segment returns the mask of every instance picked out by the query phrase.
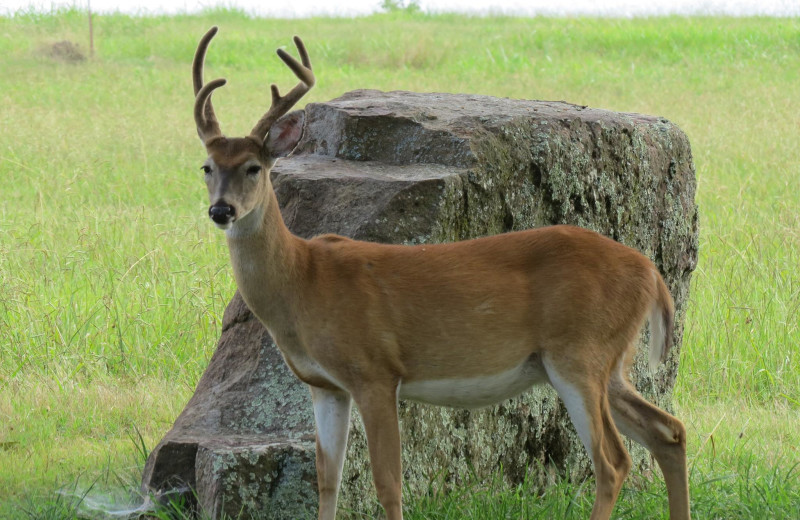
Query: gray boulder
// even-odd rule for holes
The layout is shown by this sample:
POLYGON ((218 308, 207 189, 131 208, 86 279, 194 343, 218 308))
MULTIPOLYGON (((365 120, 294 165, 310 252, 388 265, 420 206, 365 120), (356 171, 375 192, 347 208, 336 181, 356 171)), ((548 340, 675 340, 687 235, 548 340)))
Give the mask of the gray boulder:
MULTIPOLYGON (((327 103, 307 105, 307 131, 294 155, 278 163, 271 174, 286 223, 293 232, 306 238, 329 231, 364 240, 408 244, 446 242, 564 222, 590 228, 637 249, 656 261, 676 302, 675 347, 667 363, 652 375, 645 367, 646 356, 640 354, 632 377, 643 394, 667 409, 676 374, 691 274, 697 262, 698 235, 694 169, 688 140, 681 130, 662 118, 591 109, 560 102, 521 101, 480 96, 400 92, 354 91, 327 103)), ((188 484, 194 491, 199 506, 215 517, 225 513, 255 518, 294 519, 315 516, 314 424, 309 392, 289 371, 268 334, 236 294, 225 312, 220 342, 189 403, 148 459, 142 481, 143 490, 157 493, 188 484)), ((405 488, 415 494, 426 492, 431 482, 444 487, 456 485, 473 470, 479 478, 500 471, 507 482, 535 481, 553 470, 581 478, 591 465, 554 390, 542 386, 491 408, 467 411, 402 402, 400 410, 405 488)), ((361 420, 355 411, 340 497, 340 509, 374 516, 377 511, 361 420)), ((652 461, 642 449, 631 450, 638 468, 648 472, 652 461)))

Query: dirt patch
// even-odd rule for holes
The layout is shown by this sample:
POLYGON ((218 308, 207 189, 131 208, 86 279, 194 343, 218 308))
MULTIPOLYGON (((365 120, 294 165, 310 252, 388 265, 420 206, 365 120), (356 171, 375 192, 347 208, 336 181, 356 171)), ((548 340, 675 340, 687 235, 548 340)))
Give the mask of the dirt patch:
POLYGON ((54 60, 67 63, 78 63, 86 60, 86 56, 77 44, 67 40, 63 40, 45 46, 44 52, 47 56, 54 60))

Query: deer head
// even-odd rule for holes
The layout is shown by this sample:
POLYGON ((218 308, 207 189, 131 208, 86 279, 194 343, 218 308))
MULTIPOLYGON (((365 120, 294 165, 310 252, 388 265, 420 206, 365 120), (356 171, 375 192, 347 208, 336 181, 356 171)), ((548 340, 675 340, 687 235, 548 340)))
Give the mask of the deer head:
POLYGON ((306 49, 300 37, 294 37, 302 64, 280 48, 276 53, 301 81, 287 94, 281 97, 277 85, 271 84, 272 102, 270 108, 256 124, 248 136, 241 138, 227 138, 222 133, 210 99, 213 91, 226 83, 226 79, 216 79, 204 85, 203 78, 203 65, 208 45, 219 29, 215 25, 200 40, 193 61, 193 85, 196 98, 194 112, 198 135, 206 148, 208 157, 203 166, 210 201, 209 216, 220 229, 228 229, 237 221, 244 219, 255 209, 269 201, 272 188, 268 173, 277 159, 288 155, 293 151, 303 134, 304 114, 302 110, 288 112, 316 82, 306 49))

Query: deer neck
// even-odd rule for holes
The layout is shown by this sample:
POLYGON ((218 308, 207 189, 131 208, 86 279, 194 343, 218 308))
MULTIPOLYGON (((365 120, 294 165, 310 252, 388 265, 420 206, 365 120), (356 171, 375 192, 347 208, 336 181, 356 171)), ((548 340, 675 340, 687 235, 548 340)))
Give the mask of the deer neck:
POLYGON ((234 274, 240 293, 250 309, 267 328, 274 337, 282 335, 284 330, 291 327, 291 311, 296 284, 296 278, 303 255, 305 241, 291 234, 283 221, 275 194, 270 188, 268 197, 247 215, 235 223, 226 233, 234 274))

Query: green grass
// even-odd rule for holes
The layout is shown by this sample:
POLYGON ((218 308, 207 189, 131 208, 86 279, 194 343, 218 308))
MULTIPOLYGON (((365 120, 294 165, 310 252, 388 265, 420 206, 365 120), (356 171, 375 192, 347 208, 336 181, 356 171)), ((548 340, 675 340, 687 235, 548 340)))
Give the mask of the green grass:
MULTIPOLYGON (((204 186, 199 168, 204 156, 193 125, 189 64, 198 38, 213 23, 221 27, 208 56, 207 77, 227 77, 230 83, 214 95, 218 116, 230 134, 245 134, 267 106, 269 82, 288 88, 296 82, 272 51, 290 44, 293 33, 305 36, 319 83, 303 102, 325 101, 355 88, 479 93, 529 99, 561 99, 598 108, 663 115, 679 125, 690 137, 697 169, 701 234, 700 261, 694 277, 674 406, 689 428, 693 503, 697 518, 781 518, 800 509, 800 486, 795 465, 800 461, 800 193, 800 19, 663 18, 627 20, 478 18, 397 13, 355 19, 257 20, 224 9, 198 16, 134 18, 120 15, 95 17, 96 58, 73 64, 52 59, 46 49, 57 40, 73 40, 87 47, 85 14, 74 11, 0 18, 0 169, 2 201, 0 211, 0 517, 22 515, 26 503, 35 517, 69 518, 70 496, 51 494, 60 486, 114 485, 113 473, 132 483, 141 463, 133 431, 151 448, 182 409, 216 344, 223 310, 234 289, 222 236, 207 222, 204 186)), ((489 482, 472 482, 458 493, 408 499, 410 518, 515 518, 586 517, 594 486, 558 482, 533 494, 489 482)), ((622 518, 651 518, 665 511, 663 483, 641 476, 630 481, 616 513, 622 518)))

